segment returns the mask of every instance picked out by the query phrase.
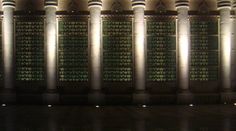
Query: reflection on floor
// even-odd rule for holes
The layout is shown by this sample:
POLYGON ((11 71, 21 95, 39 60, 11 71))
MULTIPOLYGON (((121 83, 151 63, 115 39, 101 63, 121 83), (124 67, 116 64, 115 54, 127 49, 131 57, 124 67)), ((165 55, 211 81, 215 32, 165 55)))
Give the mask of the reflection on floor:
POLYGON ((210 105, 206 106, 192 106, 194 107, 186 106, 154 106, 143 108, 144 107, 126 106, 102 106, 98 108, 90 106, 53 106, 49 108, 48 106, 12 106, 0 107, 0 131, 236 131, 236 106, 226 105, 210 105))

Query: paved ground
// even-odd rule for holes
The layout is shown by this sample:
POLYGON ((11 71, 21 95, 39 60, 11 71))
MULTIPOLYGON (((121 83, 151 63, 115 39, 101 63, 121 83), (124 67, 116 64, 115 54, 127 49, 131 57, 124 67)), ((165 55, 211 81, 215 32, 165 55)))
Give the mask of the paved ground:
POLYGON ((200 106, 153 106, 145 108, 132 106, 107 106, 98 108, 91 106, 54 106, 50 108, 46 106, 12 106, 0 107, 0 131, 236 131, 236 106, 230 105, 204 105, 200 106))

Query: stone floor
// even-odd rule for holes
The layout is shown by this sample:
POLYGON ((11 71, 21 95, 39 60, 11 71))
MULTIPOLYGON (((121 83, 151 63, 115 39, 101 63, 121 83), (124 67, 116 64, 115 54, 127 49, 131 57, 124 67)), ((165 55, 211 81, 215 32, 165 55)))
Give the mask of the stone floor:
POLYGON ((10 105, 5 107, 0 107, 0 131, 236 131, 236 106, 230 105, 210 105, 192 106, 194 107, 186 106, 149 106, 145 108, 136 106, 102 106, 98 108, 94 106, 53 106, 49 108, 48 106, 21 106, 10 105))

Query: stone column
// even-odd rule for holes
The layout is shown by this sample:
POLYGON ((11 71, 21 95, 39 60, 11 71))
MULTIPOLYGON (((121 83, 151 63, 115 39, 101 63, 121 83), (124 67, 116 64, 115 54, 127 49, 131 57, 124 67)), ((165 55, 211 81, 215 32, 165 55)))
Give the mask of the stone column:
POLYGON ((102 1, 100 0, 89 0, 88 3, 88 7, 90 12, 89 29, 89 36, 90 42, 89 40, 90 56, 90 85, 91 91, 88 97, 89 97, 89 102, 93 103, 94 104, 99 104, 103 102, 104 96, 101 91, 101 85, 102 75, 101 71, 102 67, 102 54, 101 31, 101 19, 102 1))
POLYGON ((192 96, 189 90, 189 80, 190 52, 190 24, 188 16, 189 2, 188 0, 176 0, 175 4, 177 11, 178 15, 177 16, 177 46, 178 56, 178 77, 177 75, 178 81, 178 94, 177 99, 178 103, 190 103, 192 100, 192 96))
MULTIPOLYGON (((233 32, 232 39, 232 46, 231 61, 231 72, 236 72, 236 0, 234 0, 233 3, 232 8, 234 12, 234 17, 232 18, 235 18, 231 21, 233 21, 232 25, 233 23, 232 28, 233 29, 232 32, 233 32)), ((231 73, 231 86, 232 90, 236 89, 236 75, 235 73, 231 73)), ((236 94, 234 93, 231 95, 235 96, 234 100, 236 101, 236 94)))
POLYGON ((222 90, 221 97, 221 102, 223 103, 227 102, 225 103, 231 102, 234 95, 232 92, 231 83, 231 53, 232 47, 231 49, 232 37, 232 26, 231 13, 230 15, 231 9, 231 0, 218 0, 217 2, 220 15, 220 31, 219 35, 220 41, 220 73, 221 85, 220 85, 222 90))
POLYGON ((45 48, 46 72, 46 88, 47 88, 45 93, 43 96, 44 101, 49 104, 52 103, 57 103, 59 100, 59 95, 57 91, 57 21, 56 16, 57 4, 57 0, 45 0, 45 15, 46 13, 45 22, 45 48))
MULTIPOLYGON (((232 72, 236 72, 236 0, 233 0, 232 9, 234 13, 232 26, 232 46, 231 61, 232 59, 231 63, 232 68, 231 66, 231 68, 232 72)), ((231 73, 231 87, 232 89, 236 89, 236 73, 231 73)))
POLYGON ((145 37, 145 23, 144 16, 145 4, 145 0, 132 0, 132 8, 134 13, 133 26, 133 35, 134 55, 134 85, 135 91, 133 97, 133 99, 134 103, 139 104, 144 104, 148 102, 148 95, 147 95, 145 90, 146 88, 146 56, 145 37))
POLYGON ((3 17, 2 24, 2 42, 3 68, 3 84, 4 86, 0 96, 1 96, 1 102, 7 103, 10 102, 14 102, 16 99, 14 88, 14 19, 15 1, 13 0, 2 0, 3 17))

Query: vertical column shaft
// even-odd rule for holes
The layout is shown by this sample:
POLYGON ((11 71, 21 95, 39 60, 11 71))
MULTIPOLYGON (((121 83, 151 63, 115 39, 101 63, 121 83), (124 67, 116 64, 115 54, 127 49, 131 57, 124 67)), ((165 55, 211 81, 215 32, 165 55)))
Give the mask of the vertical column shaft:
POLYGON ((89 4, 90 18, 90 54, 91 80, 91 90, 98 91, 101 89, 101 58, 102 54, 101 50, 102 46, 101 41, 101 16, 102 2, 99 0, 91 0, 87 3, 89 4))
POLYGON ((231 86, 231 32, 232 34, 231 26, 232 24, 230 16, 231 4, 231 0, 218 0, 218 9, 220 12, 220 50, 221 50, 220 54, 220 58, 221 72, 220 71, 221 77, 221 87, 222 87, 224 91, 230 90, 231 86))
MULTIPOLYGON (((233 33, 232 38, 232 44, 231 42, 232 46, 230 47, 232 47, 231 60, 232 60, 231 63, 232 68, 231 66, 231 71, 234 72, 236 71, 236 17, 235 17, 236 15, 234 15, 233 19, 231 20, 233 21, 232 26, 232 35, 233 33)), ((235 88, 236 86, 236 74, 234 73, 232 73, 231 76, 231 83, 232 81, 231 86, 231 88, 235 88)), ((233 1, 232 10, 235 12, 233 13, 236 14, 236 0, 233 1)))
POLYGON ((45 29, 45 37, 46 61, 46 74, 47 90, 54 90, 56 89, 57 77, 56 73, 57 67, 56 65, 57 61, 57 26, 56 15, 57 1, 55 0, 46 0, 45 3, 46 16, 45 29))
POLYGON ((13 89, 14 87, 14 20, 13 15, 15 7, 15 1, 13 0, 3 0, 2 3, 3 12, 2 33, 3 37, 2 41, 3 59, 3 63, 4 87, 6 89, 13 89))
POLYGON ((188 16, 188 12, 189 4, 188 0, 176 0, 176 8, 178 13, 177 26, 177 34, 178 44, 177 48, 178 50, 178 58, 179 62, 178 69, 178 86, 180 91, 188 91, 189 89, 189 72, 190 54, 190 25, 188 16))
POLYGON ((136 91, 144 91, 145 89, 145 81, 146 77, 145 72, 146 67, 145 54, 146 54, 145 49, 145 27, 144 14, 145 4, 145 0, 132 0, 132 6, 134 13, 134 29, 133 33, 134 37, 134 60, 135 68, 134 72, 135 76, 134 82, 135 80, 135 87, 136 91))

